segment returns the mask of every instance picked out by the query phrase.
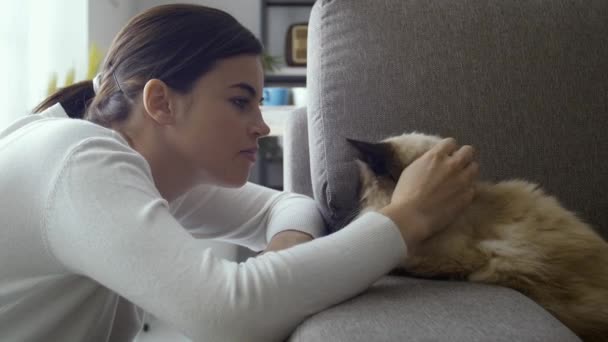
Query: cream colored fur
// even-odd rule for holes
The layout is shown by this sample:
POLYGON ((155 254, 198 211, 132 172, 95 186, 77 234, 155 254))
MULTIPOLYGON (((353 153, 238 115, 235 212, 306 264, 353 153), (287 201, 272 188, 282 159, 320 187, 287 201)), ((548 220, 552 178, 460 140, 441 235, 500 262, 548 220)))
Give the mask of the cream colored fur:
MULTIPOLYGON (((418 248, 410 252, 399 268, 414 276, 450 278, 506 286, 519 291, 538 303, 569 327, 586 341, 608 341, 608 244, 586 224, 536 185, 522 180, 511 180, 494 184, 479 182, 476 186, 476 197, 467 211, 443 232, 426 241, 418 248)), ((361 213, 379 209, 388 204, 395 185, 395 176, 376 175, 366 163, 358 161, 361 173, 361 213)), ((401 170, 439 141, 439 137, 413 133, 394 137, 384 140, 392 150, 392 160, 386 160, 387 168, 401 170)))

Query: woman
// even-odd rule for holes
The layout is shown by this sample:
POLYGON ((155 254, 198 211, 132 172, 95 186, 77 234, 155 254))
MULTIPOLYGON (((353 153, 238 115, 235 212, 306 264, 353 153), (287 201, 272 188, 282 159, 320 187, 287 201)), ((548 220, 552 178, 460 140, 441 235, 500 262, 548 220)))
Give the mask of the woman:
POLYGON ((263 86, 260 42, 233 18, 221 11, 195 5, 170 5, 153 8, 133 18, 115 39, 96 82, 83 82, 59 91, 39 105, 34 114, 18 120, 0 134, 0 215, 3 219, 0 246, 0 341, 129 341, 140 329, 136 307, 148 311, 197 341, 281 341, 300 323, 308 316, 355 295, 396 266, 410 248, 445 227, 471 201, 477 169, 471 146, 458 147, 453 139, 447 139, 408 168, 401 177, 390 205, 377 213, 368 213, 335 234, 309 241, 322 235, 323 222, 312 199, 245 183, 255 158, 258 138, 269 134, 258 107, 263 86), (225 240, 267 253, 239 264, 219 259, 196 243, 196 237, 225 240))

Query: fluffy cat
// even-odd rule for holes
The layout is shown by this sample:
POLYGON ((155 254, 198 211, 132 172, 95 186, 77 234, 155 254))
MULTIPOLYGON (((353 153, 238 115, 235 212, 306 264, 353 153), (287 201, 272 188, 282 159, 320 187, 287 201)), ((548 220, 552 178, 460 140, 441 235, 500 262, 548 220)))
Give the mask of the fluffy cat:
MULTIPOLYGON (((496 183, 476 182, 476 196, 469 208, 445 230, 426 241, 403 261, 397 269, 418 277, 458 279, 510 287, 524 294, 541 305, 586 341, 608 341, 608 243, 571 212, 561 206, 557 200, 543 192, 538 185, 520 180, 513 180, 496 183)), ((360 213, 381 208, 388 204, 397 180, 403 169, 438 142, 442 138, 416 133, 388 138, 376 144, 348 139, 350 143, 358 149, 361 157, 357 162, 360 170, 360 213)))

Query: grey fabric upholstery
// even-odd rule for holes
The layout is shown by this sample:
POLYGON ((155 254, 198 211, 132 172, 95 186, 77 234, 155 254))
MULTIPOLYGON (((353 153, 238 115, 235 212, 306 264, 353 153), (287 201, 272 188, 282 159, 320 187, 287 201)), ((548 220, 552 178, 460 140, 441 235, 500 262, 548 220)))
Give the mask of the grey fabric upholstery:
MULTIPOLYGON (((470 283, 427 280, 388 276, 383 278, 361 295, 311 317, 300 325, 289 338, 287 342, 306 342, 329 341, 341 342, 374 341, 473 341, 548 341, 580 341, 577 337, 546 311, 526 297, 511 289, 470 283)), ((300 181, 292 179, 290 189, 300 193, 310 193, 310 175, 307 171, 309 164, 305 157, 307 153, 307 137, 301 134, 306 128, 305 110, 299 109, 288 121, 284 146, 286 167, 294 171, 286 173, 285 179, 300 177, 300 181)))
MULTIPOLYGON (((332 230, 341 229, 356 206, 358 174, 353 161, 355 157, 344 138, 375 140, 410 130, 455 137, 461 142, 475 145, 479 149, 483 180, 522 178, 539 183, 608 237, 608 140, 605 136, 608 120, 608 0, 460 0, 456 1, 438 0, 318 0, 311 13, 308 38, 308 144, 302 135, 302 109, 289 124, 293 140, 286 144, 286 184, 295 189, 312 179, 313 194, 332 230), (301 157, 310 154, 310 165, 301 157)), ((425 280, 387 276, 359 296, 311 317, 299 326, 288 341, 294 342, 331 341, 577 341, 576 336, 537 304, 511 289, 469 283, 425 280)))
POLYGON ((306 108, 299 108, 292 112, 286 122, 284 138, 283 139, 283 184, 284 190, 302 194, 313 197, 310 173, 310 161, 308 141, 307 113, 306 108))
POLYGON ((306 342, 321 341, 344 342, 413 341, 488 342, 537 341, 556 342, 579 341, 578 337, 542 309, 520 294, 510 289, 465 283, 435 281, 388 276, 379 281, 364 294, 313 316, 302 324, 292 333, 289 342, 306 342))
POLYGON ((571 1, 473 0, 385 0, 379 1, 357 0, 342 1, 318 0, 311 14, 308 41, 309 138, 314 195, 332 228, 339 229, 356 206, 356 189, 357 170, 353 161, 355 154, 345 142, 346 137, 368 140, 377 140, 393 134, 415 131, 456 137, 460 143, 474 144, 480 152, 481 178, 487 180, 521 178, 540 183, 548 193, 556 195, 565 206, 573 210, 608 237, 608 141, 605 135, 608 125, 608 0, 571 1))

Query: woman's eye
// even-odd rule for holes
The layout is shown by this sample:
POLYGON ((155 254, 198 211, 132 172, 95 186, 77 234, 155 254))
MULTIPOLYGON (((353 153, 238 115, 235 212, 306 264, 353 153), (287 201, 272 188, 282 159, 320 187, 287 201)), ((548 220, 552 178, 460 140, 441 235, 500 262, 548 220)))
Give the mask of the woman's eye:
POLYGON ((249 101, 246 99, 242 99, 236 98, 238 99, 233 99, 231 100, 234 105, 241 109, 243 109, 247 106, 249 101))

